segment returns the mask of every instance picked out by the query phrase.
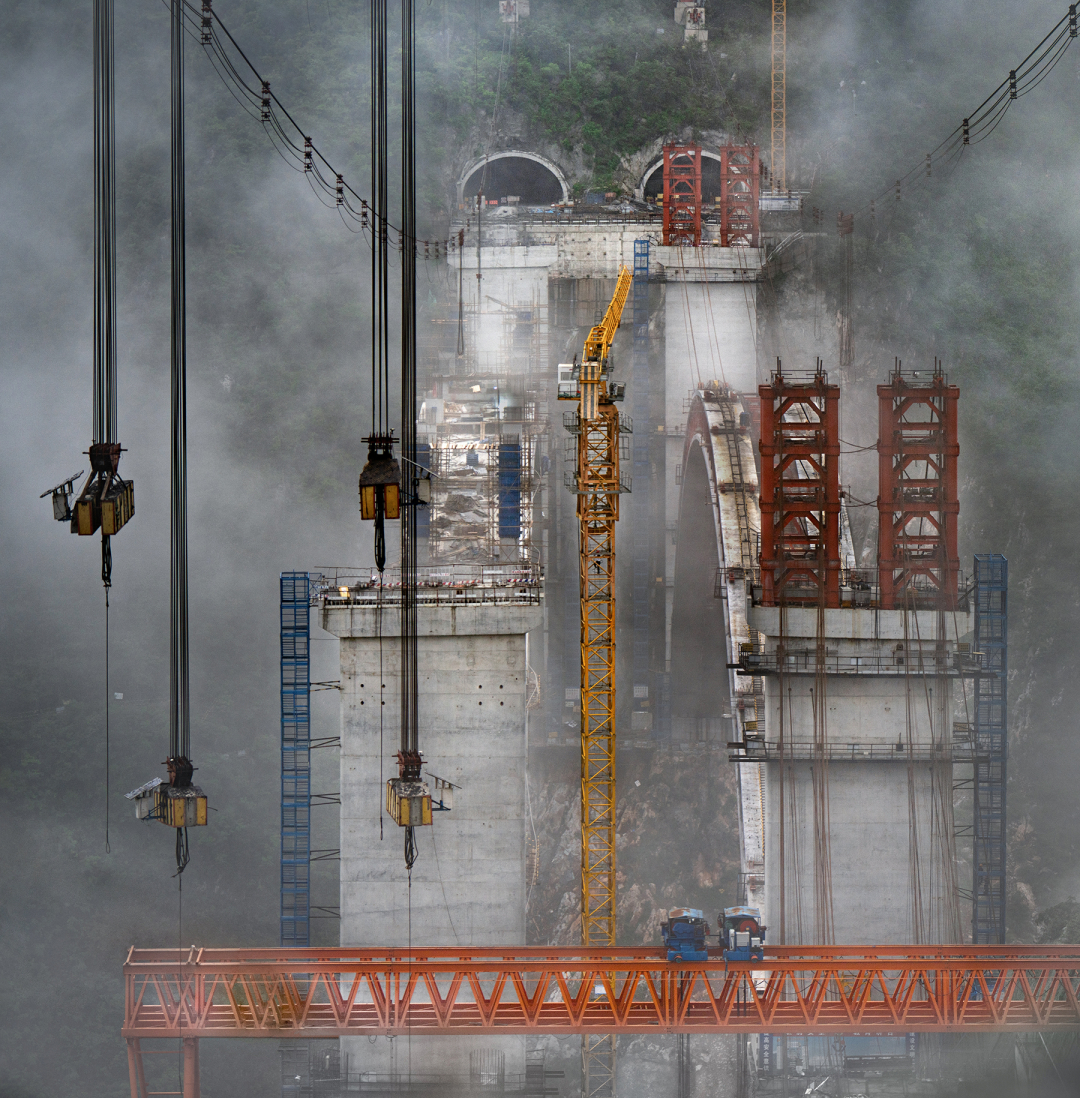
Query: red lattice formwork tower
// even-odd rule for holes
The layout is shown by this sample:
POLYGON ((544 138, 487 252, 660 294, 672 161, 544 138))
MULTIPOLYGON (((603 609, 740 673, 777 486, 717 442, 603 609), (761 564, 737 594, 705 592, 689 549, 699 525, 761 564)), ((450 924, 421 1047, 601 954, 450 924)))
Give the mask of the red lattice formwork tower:
POLYGON ((696 246, 701 245, 701 211, 702 153, 700 145, 667 145, 663 150, 663 245, 696 246))
POLYGON ((753 145, 741 146, 725 146, 720 149, 722 174, 722 194, 713 197, 714 203, 718 201, 721 215, 720 241, 721 247, 758 247, 760 238, 760 163, 758 146, 753 145))
POLYGON ((958 387, 949 385, 937 362, 933 373, 903 375, 898 366, 887 384, 878 386, 879 408, 879 541, 878 560, 881 608, 897 609, 932 606, 948 609, 955 608, 959 569, 957 542, 957 463, 959 452, 957 428, 958 387))
POLYGON ((826 373, 820 370, 806 379, 787 378, 777 371, 769 384, 759 387, 761 426, 759 446, 761 457, 761 540, 760 557, 762 601, 765 605, 823 605, 829 608, 840 607, 839 386, 829 384, 826 373))

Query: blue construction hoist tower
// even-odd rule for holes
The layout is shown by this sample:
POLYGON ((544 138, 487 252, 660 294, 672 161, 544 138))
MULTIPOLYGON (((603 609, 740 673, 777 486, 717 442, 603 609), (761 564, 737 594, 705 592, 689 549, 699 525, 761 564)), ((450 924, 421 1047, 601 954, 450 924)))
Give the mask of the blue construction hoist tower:
POLYGON ((498 445, 498 535, 500 539, 519 539, 521 532, 521 495, 522 465, 521 442, 515 438, 500 441, 498 445))
POLYGON ((310 575, 305 572, 284 572, 280 578, 281 723, 281 858, 280 891, 280 945, 310 946, 311 768, 310 680, 310 575))
POLYGON ((1002 554, 987 554, 974 557, 975 585, 974 645, 978 665, 974 689, 974 764, 973 893, 972 944, 1003 944, 1005 940, 1006 893, 1007 670, 1007 597, 1008 563, 1002 554))
POLYGON ((652 522, 651 517, 650 423, 649 328, 649 274, 650 244, 648 240, 638 240, 634 242, 632 384, 636 430, 633 436, 632 462, 634 522, 633 526, 632 593, 633 618, 632 657, 635 715, 633 727, 640 732, 650 727, 647 714, 653 712, 652 735, 658 734, 655 691, 650 680, 650 591, 652 522))

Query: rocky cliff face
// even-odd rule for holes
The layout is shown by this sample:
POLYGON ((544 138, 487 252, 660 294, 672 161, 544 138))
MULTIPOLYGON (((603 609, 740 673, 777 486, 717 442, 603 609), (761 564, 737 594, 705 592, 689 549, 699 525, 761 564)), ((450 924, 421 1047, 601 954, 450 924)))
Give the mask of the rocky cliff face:
MULTIPOLYGON (((739 846, 736 771, 723 750, 714 745, 694 751, 664 749, 619 751, 617 757, 617 922, 619 943, 660 947, 659 926, 672 906, 701 907, 712 925, 721 906, 738 902, 739 846)), ((529 759, 533 824, 528 871, 531 884, 527 915, 527 943, 571 945, 580 944, 580 757, 576 748, 538 748, 529 759)), ((619 1041, 619 1098, 639 1098, 677 1092, 678 1052, 676 1036, 631 1037, 619 1041)), ((735 1093, 736 1071, 734 1038, 697 1036, 689 1042, 688 1092, 722 1097, 735 1093)), ((580 1039, 551 1037, 529 1043, 544 1053, 547 1068, 566 1072, 559 1085, 563 1095, 580 1093, 580 1039)))
MULTIPOLYGON (((711 924, 721 906, 738 902, 739 843, 736 771, 723 750, 713 745, 693 752, 664 749, 619 751, 617 759, 617 808, 618 938, 621 944, 660 945, 659 926, 672 906, 687 906, 703 908, 711 924)), ((567 747, 534 750, 530 763, 533 830, 531 845, 527 939, 530 944, 576 945, 580 942, 580 766, 578 752, 567 747)))

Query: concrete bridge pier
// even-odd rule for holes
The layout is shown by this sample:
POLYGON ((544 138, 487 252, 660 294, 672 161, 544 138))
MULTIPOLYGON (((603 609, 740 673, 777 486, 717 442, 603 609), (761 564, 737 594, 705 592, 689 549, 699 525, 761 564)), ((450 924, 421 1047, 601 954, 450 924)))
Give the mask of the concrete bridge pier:
POLYGON ((766 715, 763 744, 747 748, 747 755, 765 754, 766 896, 770 941, 779 944, 834 943, 843 944, 957 942, 963 939, 957 899, 955 835, 953 829, 953 697, 973 622, 969 611, 911 611, 864 608, 826 609, 823 643, 817 640, 819 611, 815 608, 754 606, 749 613, 750 628, 762 634, 766 715), (784 744, 781 762, 781 720, 784 744))
MULTIPOLYGON (((419 723, 425 775, 436 775, 456 785, 453 810, 435 813, 432 826, 415 829, 419 855, 409 880, 403 857, 404 832, 385 813, 385 780, 396 775, 401 692, 399 611, 393 590, 359 592, 356 597, 323 602, 322 627, 340 638, 341 685, 340 942, 346 946, 460 945, 465 946, 518 945, 525 939, 526 634, 542 621, 539 587, 523 592, 519 601, 484 602, 483 588, 471 588, 476 601, 419 606, 419 723)), ((525 1074, 525 1038, 524 1037, 342 1039, 342 1067, 352 1075, 362 1072, 423 1083, 422 1077, 442 1076, 467 1081, 480 1053, 488 1064, 500 1061, 506 1076, 525 1074)))

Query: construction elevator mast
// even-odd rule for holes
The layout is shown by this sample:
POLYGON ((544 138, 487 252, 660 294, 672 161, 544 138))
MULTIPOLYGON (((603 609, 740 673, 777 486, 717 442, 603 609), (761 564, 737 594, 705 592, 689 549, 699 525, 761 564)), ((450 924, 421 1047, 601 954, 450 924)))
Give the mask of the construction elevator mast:
MULTIPOLYGON (((578 409, 564 417, 565 426, 576 436, 576 463, 570 486, 577 496, 580 542, 582 850, 582 940, 584 946, 615 946, 616 938, 615 813, 615 637, 614 534, 619 512, 619 495, 631 487, 620 472, 620 436, 631 431, 631 423, 613 405, 624 397, 623 386, 611 383, 608 355, 632 282, 631 272, 624 266, 620 271, 614 296, 601 323, 590 330, 574 384, 560 384, 559 399, 578 399, 578 409)), ((613 1098, 615 1083, 615 1037, 606 1033, 582 1037, 584 1098, 613 1098)))

